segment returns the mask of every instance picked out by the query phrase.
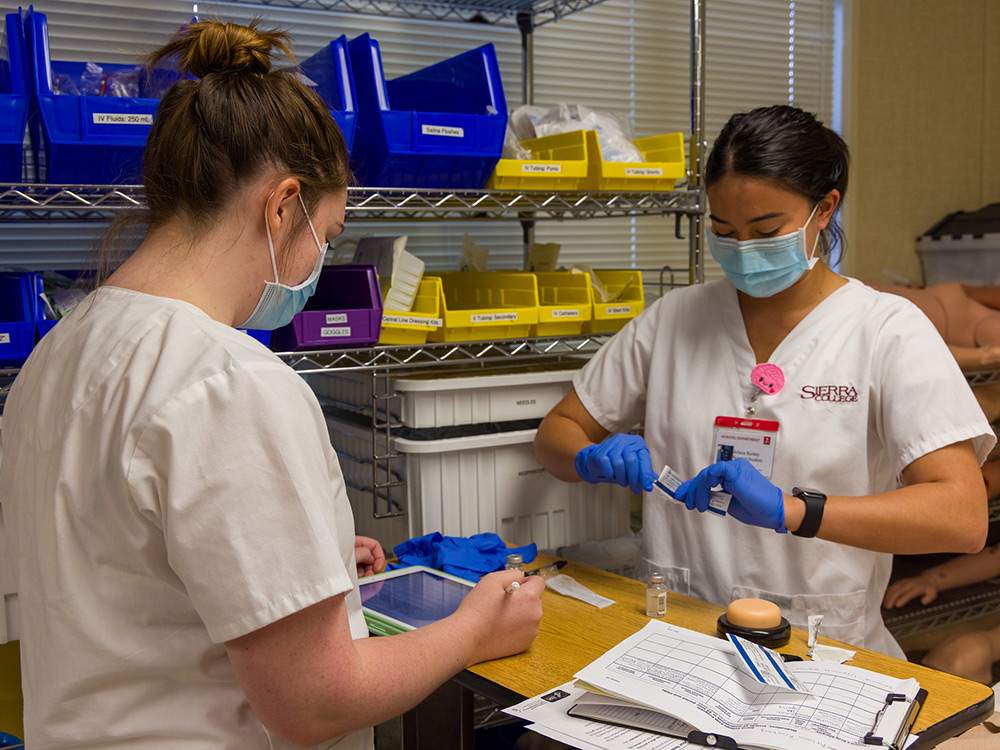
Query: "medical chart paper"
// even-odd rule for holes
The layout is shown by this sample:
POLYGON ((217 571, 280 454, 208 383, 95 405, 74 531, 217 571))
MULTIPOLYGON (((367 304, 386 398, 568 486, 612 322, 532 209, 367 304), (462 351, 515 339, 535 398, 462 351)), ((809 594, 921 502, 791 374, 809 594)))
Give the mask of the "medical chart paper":
POLYGON ((620 643, 575 675, 579 680, 610 695, 666 713, 705 732, 729 736, 741 745, 796 750, 811 748, 838 750, 866 747, 863 738, 872 728, 889 692, 902 694, 912 701, 920 687, 914 679, 901 680, 845 665, 797 661, 786 666, 812 695, 806 695, 761 684, 740 667, 735 648, 730 642, 653 619, 641 630, 620 643))

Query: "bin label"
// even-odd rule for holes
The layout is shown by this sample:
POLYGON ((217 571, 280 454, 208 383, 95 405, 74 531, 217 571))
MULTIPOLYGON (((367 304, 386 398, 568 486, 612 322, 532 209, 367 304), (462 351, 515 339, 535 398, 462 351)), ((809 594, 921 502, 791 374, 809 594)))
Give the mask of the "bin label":
POLYGON ((631 313, 632 309, 630 305, 621 306, 608 307, 606 311, 606 315, 623 315, 631 313))
POLYGON ((125 113, 93 113, 93 123, 103 125, 153 125, 153 114, 125 113))
POLYGON ((533 164, 527 163, 522 165, 522 173, 535 173, 558 174, 562 172, 562 164, 533 164))
POLYGON ((351 326, 341 327, 329 327, 325 326, 320 328, 320 335, 322 338, 343 337, 351 336, 351 326))
POLYGON ((516 321, 518 318, 518 312, 506 312, 503 313, 475 314, 471 315, 471 322, 476 323, 507 321, 516 321))
POLYGON ((441 136, 460 138, 464 138, 464 128, 460 127, 450 126, 434 125, 422 124, 422 134, 426 135, 441 136))
POLYGON ((327 325, 340 324, 347 322, 347 313, 334 313, 332 314, 327 314, 325 317, 325 321, 327 325))
POLYGON ((555 318, 578 318, 580 315, 580 309, 556 309, 551 311, 552 317, 555 318))
POLYGON ((625 176, 646 176, 659 177, 663 175, 663 171, 662 168, 641 167, 625 167, 625 176))
POLYGON ((0 344, 9 344, 11 341, 11 337, 9 333, 0 333, 0 344))
POLYGON ((443 324, 443 320, 439 318, 425 318, 412 316, 400 315, 383 314, 382 319, 383 324, 406 325, 413 325, 439 327, 443 324))

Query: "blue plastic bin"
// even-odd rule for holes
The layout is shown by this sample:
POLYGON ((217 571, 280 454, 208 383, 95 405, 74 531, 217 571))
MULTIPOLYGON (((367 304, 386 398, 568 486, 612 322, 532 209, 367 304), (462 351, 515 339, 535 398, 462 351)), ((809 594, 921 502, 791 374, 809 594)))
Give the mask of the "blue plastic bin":
POLYGON ((379 44, 366 33, 348 43, 358 102, 358 116, 352 165, 361 183, 366 186, 442 189, 477 189, 483 186, 501 156, 507 119, 507 109, 494 46, 488 44, 390 81, 384 79, 379 44))
POLYGON ((20 183, 22 179, 23 145, 29 106, 29 69, 25 46, 23 27, 20 12, 5 14, 5 24, 0 45, 0 182, 20 183))
POLYGON ((333 40, 321 50, 301 63, 300 68, 303 74, 316 84, 316 91, 326 104, 344 136, 349 153, 353 148, 357 117, 357 98, 345 34, 333 40))
POLYGON ((237 329, 242 331, 261 343, 265 346, 269 346, 272 334, 272 330, 252 329, 237 329))
POLYGON ((0 365, 12 366, 22 364, 28 357, 33 347, 35 339, 36 316, 35 305, 38 300, 34 273, 0 273, 0 365))
MULTIPOLYGON (((78 83, 87 62, 52 61, 50 57, 46 15, 32 10, 27 17, 27 38, 37 113, 29 126, 35 158, 35 179, 52 184, 140 184, 143 151, 159 102, 157 98, 99 96, 56 94, 53 88, 54 75, 65 74, 78 83), (44 155, 44 169, 41 163, 40 155, 44 155)), ((135 71, 137 66, 97 62, 106 73, 135 71)), ((139 94, 143 94, 149 83, 141 75, 139 94)))

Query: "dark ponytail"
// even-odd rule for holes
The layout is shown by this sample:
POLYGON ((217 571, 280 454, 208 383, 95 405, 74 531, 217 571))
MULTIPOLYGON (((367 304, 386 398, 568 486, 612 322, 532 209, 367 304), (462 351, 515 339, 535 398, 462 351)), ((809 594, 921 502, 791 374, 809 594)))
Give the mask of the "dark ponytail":
MULTIPOLYGON (((808 112, 786 105, 775 105, 733 115, 721 131, 706 162, 705 183, 707 188, 728 174, 759 178, 803 197, 815 205, 835 189, 840 193, 842 206, 848 183, 849 151, 843 139, 808 112)), ((843 257, 845 247, 843 233, 835 215, 820 235, 820 252, 827 257, 834 246, 839 248, 839 258, 843 257)))

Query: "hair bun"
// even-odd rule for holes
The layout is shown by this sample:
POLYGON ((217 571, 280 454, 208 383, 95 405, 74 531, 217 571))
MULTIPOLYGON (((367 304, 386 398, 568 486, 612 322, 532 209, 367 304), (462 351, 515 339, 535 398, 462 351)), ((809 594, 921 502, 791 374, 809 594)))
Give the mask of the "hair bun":
POLYGON ((270 70, 272 49, 276 47, 291 58, 287 33, 279 30, 261 31, 256 20, 245 26, 227 22, 204 21, 191 24, 183 28, 167 46, 153 56, 161 58, 170 53, 178 54, 178 68, 182 73, 189 72, 198 79, 212 73, 242 72, 264 74, 270 70))

